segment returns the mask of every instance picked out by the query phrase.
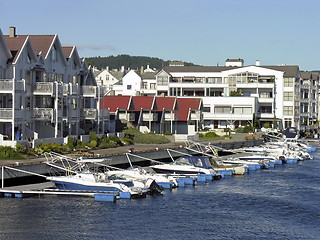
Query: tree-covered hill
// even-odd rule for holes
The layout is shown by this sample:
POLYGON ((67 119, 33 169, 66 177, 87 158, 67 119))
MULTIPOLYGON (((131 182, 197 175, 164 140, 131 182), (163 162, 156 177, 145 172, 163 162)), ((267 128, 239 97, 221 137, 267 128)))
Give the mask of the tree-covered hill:
MULTIPOLYGON (((153 68, 160 69, 165 66, 168 66, 170 62, 176 62, 178 61, 165 60, 167 61, 157 58, 153 57, 141 56, 119 55, 118 56, 100 57, 90 57, 86 58, 86 61, 88 65, 92 65, 101 70, 101 69, 105 69, 108 65, 109 69, 119 69, 123 66, 126 68, 134 69, 138 69, 143 66, 144 68, 148 65, 150 66, 149 67, 153 69, 153 68)), ((184 62, 184 65, 187 66, 193 65, 195 64, 191 63, 184 62)))

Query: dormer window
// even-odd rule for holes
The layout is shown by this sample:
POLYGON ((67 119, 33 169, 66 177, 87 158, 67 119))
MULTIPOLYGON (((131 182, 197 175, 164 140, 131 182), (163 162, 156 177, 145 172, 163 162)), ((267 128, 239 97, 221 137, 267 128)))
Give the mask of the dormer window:
POLYGON ((53 61, 56 61, 57 59, 57 53, 55 47, 54 46, 52 47, 51 56, 53 61))

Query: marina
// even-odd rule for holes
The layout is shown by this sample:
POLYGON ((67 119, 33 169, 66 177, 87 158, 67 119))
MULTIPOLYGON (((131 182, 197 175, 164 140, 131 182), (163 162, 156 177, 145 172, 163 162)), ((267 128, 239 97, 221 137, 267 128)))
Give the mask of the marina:
POLYGON ((319 197, 319 184, 320 156, 319 151, 314 151, 312 160, 300 161, 295 164, 284 164, 278 165, 274 168, 257 170, 244 175, 225 176, 222 180, 164 190, 160 196, 148 196, 143 199, 118 199, 116 204, 103 201, 94 201, 89 197, 48 195, 20 199, 7 197, 0 199, 0 210, 1 237, 21 239, 34 239, 40 236, 45 239, 128 239, 246 239, 318 239, 319 233, 318 222, 320 210, 318 202, 319 197))
POLYGON ((299 161, 309 160, 313 158, 310 154, 316 150, 316 147, 302 143, 293 146, 293 143, 282 144, 280 148, 280 143, 267 143, 261 146, 252 147, 247 149, 227 150, 213 145, 194 142, 187 142, 185 148, 189 153, 171 149, 165 149, 172 162, 164 162, 151 159, 130 153, 124 153, 128 161, 129 168, 125 169, 110 165, 110 159, 106 158, 74 158, 53 152, 45 153, 45 164, 49 166, 51 171, 49 174, 45 175, 30 172, 10 166, 2 166, 2 176, 4 176, 5 170, 33 175, 41 177, 45 180, 43 183, 8 187, 4 187, 4 178, 2 177, 2 187, 0 190, 0 197, 23 198, 32 196, 51 195, 88 196, 93 198, 98 201, 115 201, 119 199, 146 198, 146 195, 162 194, 163 189, 170 189, 212 182, 214 180, 218 180, 227 176, 248 174, 259 169, 269 169, 284 164, 296 163, 299 161), (135 158, 150 162, 148 166, 132 166, 135 158), (277 145, 277 149, 283 152, 277 154, 268 152, 268 148, 273 149, 270 145, 277 145), (233 153, 222 157, 217 154, 220 150, 233 153), (51 175, 54 168, 59 175, 51 175), (288 155, 287 151, 291 153, 290 157, 286 158, 282 155, 288 155), (172 154, 178 154, 179 157, 174 158, 172 154), (248 155, 239 154, 240 150, 248 155), (262 155, 261 148, 265 149, 262 155), (236 170, 240 168, 244 169, 242 171, 236 170))

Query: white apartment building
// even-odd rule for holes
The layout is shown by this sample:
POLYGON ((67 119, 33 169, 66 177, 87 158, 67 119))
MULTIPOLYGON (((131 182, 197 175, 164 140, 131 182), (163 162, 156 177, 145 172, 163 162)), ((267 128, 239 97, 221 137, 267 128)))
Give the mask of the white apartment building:
POLYGON ((100 103, 99 96, 104 95, 96 83, 91 68, 86 65, 84 61, 79 58, 78 53, 75 47, 62 47, 58 35, 17 35, 15 27, 9 27, 10 35, 3 35, 0 30, 0 136, 1 144, 13 146, 19 141, 27 141, 27 139, 50 138, 55 138, 69 136, 78 136, 86 133, 90 130, 102 131, 108 125, 108 111, 101 113, 98 107, 100 103))
MULTIPOLYGON (((157 84, 157 95, 168 96, 177 96, 202 97, 204 99, 204 122, 212 128, 221 127, 227 125, 232 128, 242 125, 243 121, 249 121, 250 111, 252 115, 251 122, 253 118, 253 115, 259 119, 262 127, 264 123, 269 123, 281 129, 291 126, 303 130, 306 123, 301 121, 301 115, 302 111, 300 87, 301 89, 301 74, 298 66, 260 66, 260 61, 254 66, 243 66, 243 60, 239 58, 239 61, 232 60, 228 60, 225 66, 204 67, 202 66, 171 66, 165 67, 156 74, 157 84), (235 95, 240 95, 246 98, 236 97, 231 97, 235 95), (247 119, 243 119, 245 111, 247 119), (235 106, 239 103, 239 108, 235 106), (212 124, 208 123, 213 120, 212 124)), ((317 104, 317 94, 309 94, 309 99, 313 104, 317 104)), ((318 89, 317 81, 314 81, 312 86, 316 89, 318 89)), ((317 112, 312 115, 317 117, 317 112)), ((314 118, 310 117, 312 120, 314 123, 314 118)))

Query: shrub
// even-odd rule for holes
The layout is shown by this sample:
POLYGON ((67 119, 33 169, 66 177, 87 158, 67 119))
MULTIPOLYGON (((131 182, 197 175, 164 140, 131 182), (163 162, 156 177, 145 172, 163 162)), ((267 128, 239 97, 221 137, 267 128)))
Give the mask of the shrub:
POLYGON ((114 142, 118 144, 116 145, 122 146, 123 145, 121 139, 117 136, 111 136, 109 137, 110 141, 114 141, 114 142))
POLYGON ((129 138, 125 138, 121 139, 122 144, 125 145, 129 145, 133 144, 133 140, 129 138))
POLYGON ((161 144, 168 143, 171 141, 164 136, 152 133, 142 133, 136 129, 134 128, 129 128, 125 130, 124 130, 126 138, 132 139, 134 143, 147 144, 161 144))
POLYGON ((88 144, 88 145, 91 149, 95 149, 96 148, 98 144, 96 140, 91 140, 88 144))
POLYGON ((25 156, 18 152, 13 148, 8 146, 0 146, 0 159, 3 160, 17 160, 24 159, 25 157, 25 156))
POLYGON ((202 139, 212 139, 219 138, 223 138, 226 136, 228 137, 230 137, 226 135, 224 136, 221 136, 212 131, 213 132, 208 132, 204 134, 199 134, 199 138, 202 139))

